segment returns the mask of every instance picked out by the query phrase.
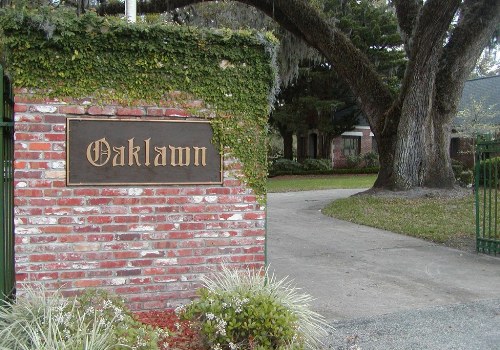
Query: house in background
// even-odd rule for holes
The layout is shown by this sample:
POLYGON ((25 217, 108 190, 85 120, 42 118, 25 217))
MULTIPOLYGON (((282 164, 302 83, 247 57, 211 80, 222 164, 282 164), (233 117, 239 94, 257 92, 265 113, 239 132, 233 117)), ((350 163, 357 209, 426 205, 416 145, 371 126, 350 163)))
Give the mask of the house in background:
MULTIPOLYGON (((500 75, 486 77, 469 80, 465 82, 464 88, 458 110, 461 111, 468 110, 477 112, 479 119, 474 123, 489 123, 496 125, 500 128, 500 75), (481 113, 486 113, 490 114, 490 118, 481 118, 481 113)), ((450 148, 450 154, 451 158, 459 161, 468 167, 472 167, 474 161, 473 148, 474 141, 469 137, 465 137, 459 133, 454 132, 451 137, 450 148)), ((454 122, 454 127, 456 131, 463 122, 460 118, 456 118, 454 122)), ((472 122, 471 129, 478 126, 472 122)))
POLYGON ((307 116, 309 128, 308 130, 297 135, 296 146, 297 144, 297 158, 300 162, 306 159, 330 159, 334 168, 344 168, 349 166, 351 161, 357 158, 360 159, 360 165, 363 165, 361 160, 364 155, 371 152, 377 153, 377 149, 375 139, 365 118, 355 106, 351 106, 333 113, 332 120, 332 124, 336 125, 336 130, 329 133, 322 132, 315 127, 317 121, 314 115, 307 116))

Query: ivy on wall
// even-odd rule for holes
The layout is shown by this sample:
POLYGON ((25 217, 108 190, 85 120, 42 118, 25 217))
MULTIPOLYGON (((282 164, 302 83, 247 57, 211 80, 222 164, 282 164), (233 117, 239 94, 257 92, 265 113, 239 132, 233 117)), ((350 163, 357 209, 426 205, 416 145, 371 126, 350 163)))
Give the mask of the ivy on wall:
MULTIPOLYGON (((117 101, 124 104, 145 103, 160 104, 171 97, 172 92, 181 91, 204 101, 209 109, 216 112, 217 117, 212 120, 216 142, 230 149, 243 163, 243 170, 248 184, 259 194, 265 194, 266 164, 266 132, 267 120, 277 87, 276 70, 274 61, 276 41, 271 34, 247 31, 205 30, 185 26, 129 24, 115 17, 100 17, 91 12, 78 17, 71 12, 46 8, 29 11, 6 9, 0 10, 1 48, 8 70, 13 77, 15 86, 33 89, 49 96, 78 98, 93 97, 102 102, 117 101)), ((193 110, 192 113, 202 115, 202 111, 193 110)))

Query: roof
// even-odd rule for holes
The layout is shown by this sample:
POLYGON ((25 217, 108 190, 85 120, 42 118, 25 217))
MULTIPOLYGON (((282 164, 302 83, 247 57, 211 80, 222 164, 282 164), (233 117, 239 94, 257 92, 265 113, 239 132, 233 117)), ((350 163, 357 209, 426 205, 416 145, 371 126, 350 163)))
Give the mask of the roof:
POLYGON ((494 106, 500 113, 500 75, 469 80, 468 79, 465 83, 462 95, 459 105, 458 110, 463 110, 474 101, 482 102, 484 106, 494 106))

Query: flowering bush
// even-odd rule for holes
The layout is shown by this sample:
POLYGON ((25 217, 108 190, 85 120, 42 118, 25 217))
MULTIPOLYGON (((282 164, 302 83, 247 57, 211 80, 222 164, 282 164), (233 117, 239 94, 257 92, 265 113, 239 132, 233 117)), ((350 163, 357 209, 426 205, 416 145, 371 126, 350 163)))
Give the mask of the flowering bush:
POLYGON ((206 288, 200 290, 200 298, 177 310, 182 317, 190 320, 200 322, 200 330, 207 346, 214 350, 257 349, 313 349, 321 347, 321 338, 326 335, 326 324, 321 316, 309 309, 310 296, 298 293, 296 288, 292 287, 290 282, 285 279, 278 281, 266 271, 238 271, 223 267, 222 271, 211 279, 206 277, 204 281, 206 288))

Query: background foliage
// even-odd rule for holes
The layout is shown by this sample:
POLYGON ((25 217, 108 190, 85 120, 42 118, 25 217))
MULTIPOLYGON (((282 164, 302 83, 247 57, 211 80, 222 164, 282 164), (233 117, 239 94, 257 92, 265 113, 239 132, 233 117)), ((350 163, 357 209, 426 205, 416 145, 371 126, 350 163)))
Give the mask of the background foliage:
MULTIPOLYGON (((252 31, 206 30, 183 26, 169 26, 161 24, 128 24, 115 17, 100 17, 91 11, 79 16, 64 8, 40 7, 36 9, 1 9, 0 16, 2 54, 16 86, 32 89, 49 96, 80 98, 94 97, 101 102, 116 101, 127 104, 144 103, 158 104, 171 98, 173 92, 182 91, 188 100, 201 99, 211 111, 215 111, 218 117, 214 119, 215 141, 232 150, 235 156, 244 163, 244 171, 248 182, 259 195, 265 193, 266 161, 266 144, 265 139, 267 119, 276 93, 275 40, 271 34, 252 31)), ((192 110, 193 115, 203 115, 203 109, 192 110)))

